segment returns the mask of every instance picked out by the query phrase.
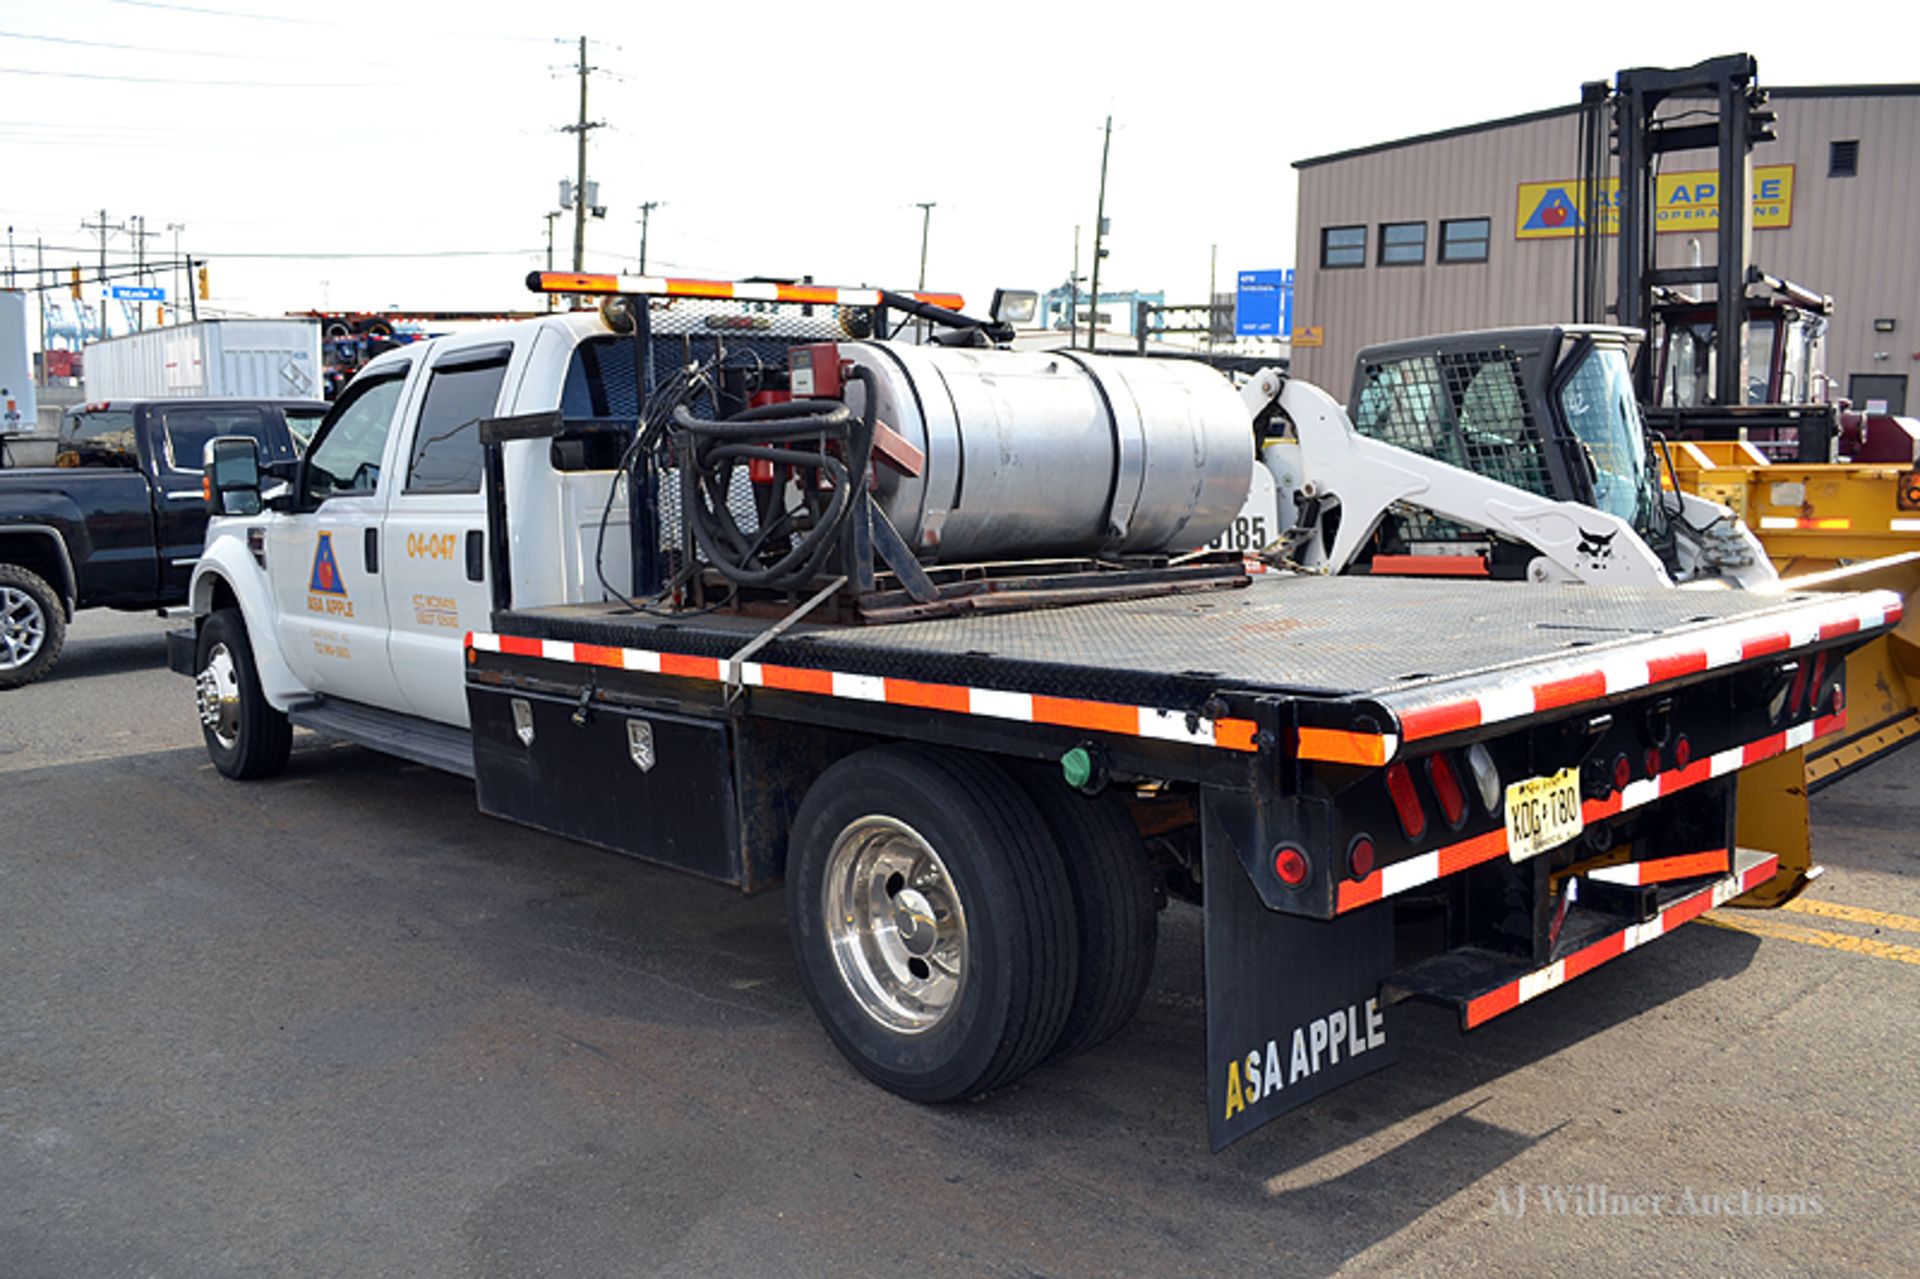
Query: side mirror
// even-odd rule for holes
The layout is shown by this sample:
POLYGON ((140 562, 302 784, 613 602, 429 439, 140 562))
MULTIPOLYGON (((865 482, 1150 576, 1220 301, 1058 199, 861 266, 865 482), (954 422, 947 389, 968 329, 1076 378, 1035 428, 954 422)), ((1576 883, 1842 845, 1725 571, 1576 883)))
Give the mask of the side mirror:
POLYGON ((203 489, 210 515, 258 515, 262 509, 260 465, 257 440, 246 436, 219 436, 208 441, 203 452, 203 489))
POLYGON ((990 318, 994 321, 1016 326, 1030 324, 1037 312, 1039 293, 1029 290, 1014 290, 996 289, 990 311, 990 318))

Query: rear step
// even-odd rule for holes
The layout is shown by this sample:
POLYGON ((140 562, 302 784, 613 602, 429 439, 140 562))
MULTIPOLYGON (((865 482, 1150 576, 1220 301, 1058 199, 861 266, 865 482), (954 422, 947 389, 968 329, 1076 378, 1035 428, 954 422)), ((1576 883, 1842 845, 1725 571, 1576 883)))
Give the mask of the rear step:
POLYGON ((290 722, 321 734, 467 778, 475 778, 471 733, 462 729, 350 701, 329 699, 295 705, 287 711, 290 722))
POLYGON ((1648 886, 1658 907, 1643 923, 1576 907, 1569 915, 1558 948, 1561 956, 1545 967, 1530 968, 1527 962, 1481 950, 1452 951, 1418 963, 1388 978, 1383 991, 1387 1000, 1418 998, 1455 1006, 1460 1012, 1463 1029, 1471 1029, 1668 932, 1766 882, 1776 874, 1779 859, 1773 854, 1741 849, 1734 852, 1733 873, 1711 879, 1648 886))

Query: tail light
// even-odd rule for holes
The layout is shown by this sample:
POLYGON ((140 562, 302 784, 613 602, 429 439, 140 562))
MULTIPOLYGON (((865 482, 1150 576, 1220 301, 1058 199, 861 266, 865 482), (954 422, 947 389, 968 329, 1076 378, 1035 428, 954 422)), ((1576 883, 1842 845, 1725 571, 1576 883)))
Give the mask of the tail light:
POLYGON ((1613 764, 1611 781, 1614 790, 1624 790, 1632 779, 1631 763, 1625 754, 1621 753, 1616 758, 1613 764))
POLYGON ((1457 828, 1463 824, 1466 811, 1466 798, 1458 776, 1449 758, 1443 753, 1430 756, 1426 765, 1429 779, 1444 818, 1450 827, 1457 828))
MULTIPOLYGON (((1797 714, 1805 703, 1805 699, 1810 668, 1806 661, 1802 660, 1799 664, 1785 706, 1788 713, 1797 714)), ((1816 677, 1814 684, 1814 696, 1818 696, 1819 681, 1816 677)))
POLYGON ((1645 756, 1645 769, 1647 777, 1655 777, 1661 772, 1663 760, 1661 750, 1657 747, 1648 747, 1645 756))
POLYGON ((1821 690, 1824 684, 1827 671, 1828 657, 1827 651, 1823 650, 1816 655, 1807 698, 1807 707, 1810 712, 1818 712, 1821 697, 1821 690))
POLYGON ((1357 881, 1364 881, 1372 874, 1376 863, 1376 850, 1371 838, 1364 833, 1354 837, 1349 846, 1348 853, 1348 867, 1351 877, 1357 881))
POLYGON ((1426 831, 1426 817, 1409 769, 1403 761, 1389 765, 1386 774, 1386 783, 1403 832, 1409 840, 1418 840, 1426 831))
POLYGON ((1679 769, 1684 769, 1688 767, 1691 761, 1691 745, 1689 739, 1682 733, 1677 739, 1674 746, 1673 755, 1675 767, 1679 769))
POLYGON ((1275 873, 1282 883, 1291 888, 1298 888, 1307 882, 1310 872, 1310 866, 1302 850, 1291 845, 1282 844, 1275 849, 1274 862, 1275 873))

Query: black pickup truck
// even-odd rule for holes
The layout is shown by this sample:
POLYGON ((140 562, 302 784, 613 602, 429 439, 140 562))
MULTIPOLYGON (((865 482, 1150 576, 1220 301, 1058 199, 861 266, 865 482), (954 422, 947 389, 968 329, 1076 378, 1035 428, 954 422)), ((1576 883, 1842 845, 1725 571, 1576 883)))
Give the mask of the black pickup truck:
POLYGON ((57 660, 74 609, 99 606, 128 610, 162 609, 186 602, 191 569, 202 548, 208 516, 200 483, 204 442, 219 435, 248 435, 260 441, 262 462, 289 461, 329 406, 322 400, 180 399, 102 401, 72 408, 62 418, 54 468, 0 469, 0 691, 44 677, 57 660))

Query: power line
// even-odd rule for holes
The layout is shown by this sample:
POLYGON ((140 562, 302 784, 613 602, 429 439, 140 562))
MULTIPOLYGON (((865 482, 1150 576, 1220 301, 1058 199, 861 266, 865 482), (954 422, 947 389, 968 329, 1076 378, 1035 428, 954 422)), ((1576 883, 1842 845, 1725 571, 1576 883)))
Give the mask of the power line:
POLYGON ((362 82, 351 83, 220 80, 188 79, 43 70, 0 66, 0 74, 127 83, 138 83, 196 87, 225 87, 323 89, 354 89, 399 87, 399 81, 362 82))
POLYGON ((249 54, 229 53, 173 47, 156 46, 6 31, 0 31, 0 38, 93 48, 165 54, 172 56, 196 57, 255 62, 292 62, 301 60, 291 58, 249 54))
POLYGON ((109 2, 130 6, 196 14, 201 15, 303 25, 327 25, 320 20, 282 15, 171 3, 164 3, 159 0, 109 0, 109 2))

